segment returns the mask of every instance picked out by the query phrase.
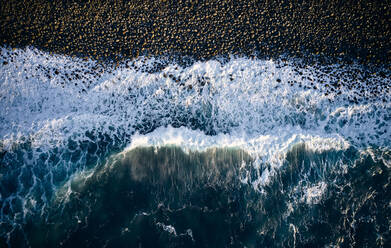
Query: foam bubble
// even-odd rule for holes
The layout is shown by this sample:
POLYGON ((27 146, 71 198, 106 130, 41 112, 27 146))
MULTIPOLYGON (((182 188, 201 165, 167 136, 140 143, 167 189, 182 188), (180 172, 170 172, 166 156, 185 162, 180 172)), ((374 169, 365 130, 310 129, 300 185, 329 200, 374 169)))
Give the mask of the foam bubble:
POLYGON ((316 204, 321 200, 322 196, 325 191, 327 187, 327 184, 324 182, 318 182, 318 183, 312 186, 310 186, 306 187, 304 191, 304 195, 302 196, 301 201, 306 203, 307 204, 316 204))

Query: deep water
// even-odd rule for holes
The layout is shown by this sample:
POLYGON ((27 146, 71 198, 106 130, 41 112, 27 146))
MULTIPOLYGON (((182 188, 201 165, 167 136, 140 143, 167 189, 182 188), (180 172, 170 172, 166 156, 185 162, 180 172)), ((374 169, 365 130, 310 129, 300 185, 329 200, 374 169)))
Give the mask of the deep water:
POLYGON ((11 50, 3 48, 1 53, 0 82, 0 247, 23 247, 335 247, 388 247, 390 243, 391 207, 391 123, 390 72, 383 68, 366 68, 357 64, 307 65, 284 59, 278 61, 241 58, 232 58, 226 61, 211 60, 184 66, 153 58, 125 62, 118 67, 103 66, 94 62, 43 53, 35 49, 11 50))

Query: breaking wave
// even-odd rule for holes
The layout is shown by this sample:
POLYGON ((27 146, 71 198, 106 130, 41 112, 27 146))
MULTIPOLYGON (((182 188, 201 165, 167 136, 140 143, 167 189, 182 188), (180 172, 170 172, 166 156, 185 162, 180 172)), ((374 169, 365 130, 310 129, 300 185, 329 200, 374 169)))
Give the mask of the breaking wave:
POLYGON ((390 222, 389 205, 391 161, 391 96, 390 72, 384 68, 368 68, 358 64, 308 64, 294 59, 265 60, 239 57, 192 62, 186 65, 161 58, 141 58, 115 65, 102 65, 95 61, 48 54, 32 48, 11 50, 2 47, 0 75, 0 244, 12 246, 100 246, 121 247, 142 245, 148 247, 196 247, 237 245, 246 247, 353 245, 384 246, 390 239, 388 227, 390 222))

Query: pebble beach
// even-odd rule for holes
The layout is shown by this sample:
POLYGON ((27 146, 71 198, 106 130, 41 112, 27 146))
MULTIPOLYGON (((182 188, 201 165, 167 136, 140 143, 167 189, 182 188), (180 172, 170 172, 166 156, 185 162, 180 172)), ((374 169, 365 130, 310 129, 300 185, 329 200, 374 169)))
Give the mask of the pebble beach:
POLYGON ((220 55, 236 54, 241 55, 254 55, 262 57, 276 57, 280 55, 303 57, 310 55, 338 58, 348 61, 356 60, 367 63, 385 64, 391 60, 391 10, 389 1, 358 1, 354 3, 349 1, 236 1, 232 0, 216 1, 212 0, 202 1, 101 1, 97 0, 81 1, 28 1, 8 0, 2 2, 0 8, 0 45, 14 47, 34 46, 46 51, 74 56, 104 60, 108 59, 116 61, 141 55, 185 55, 200 59, 206 59, 220 55))

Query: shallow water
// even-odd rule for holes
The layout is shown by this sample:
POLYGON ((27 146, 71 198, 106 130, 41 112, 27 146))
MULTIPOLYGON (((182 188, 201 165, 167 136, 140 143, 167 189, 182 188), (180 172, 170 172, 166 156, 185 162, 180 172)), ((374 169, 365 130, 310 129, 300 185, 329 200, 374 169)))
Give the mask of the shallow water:
POLYGON ((100 65, 95 62, 44 53, 32 48, 11 50, 3 48, 1 52, 0 85, 0 160, 0 245, 16 247, 53 247, 57 246, 116 247, 219 247, 231 246, 262 247, 386 246, 390 241, 390 212, 391 123, 390 72, 382 68, 367 68, 359 64, 306 65, 296 60, 282 59, 277 61, 233 57, 228 60, 210 60, 185 66, 156 58, 143 58, 125 62, 117 67, 100 65))

